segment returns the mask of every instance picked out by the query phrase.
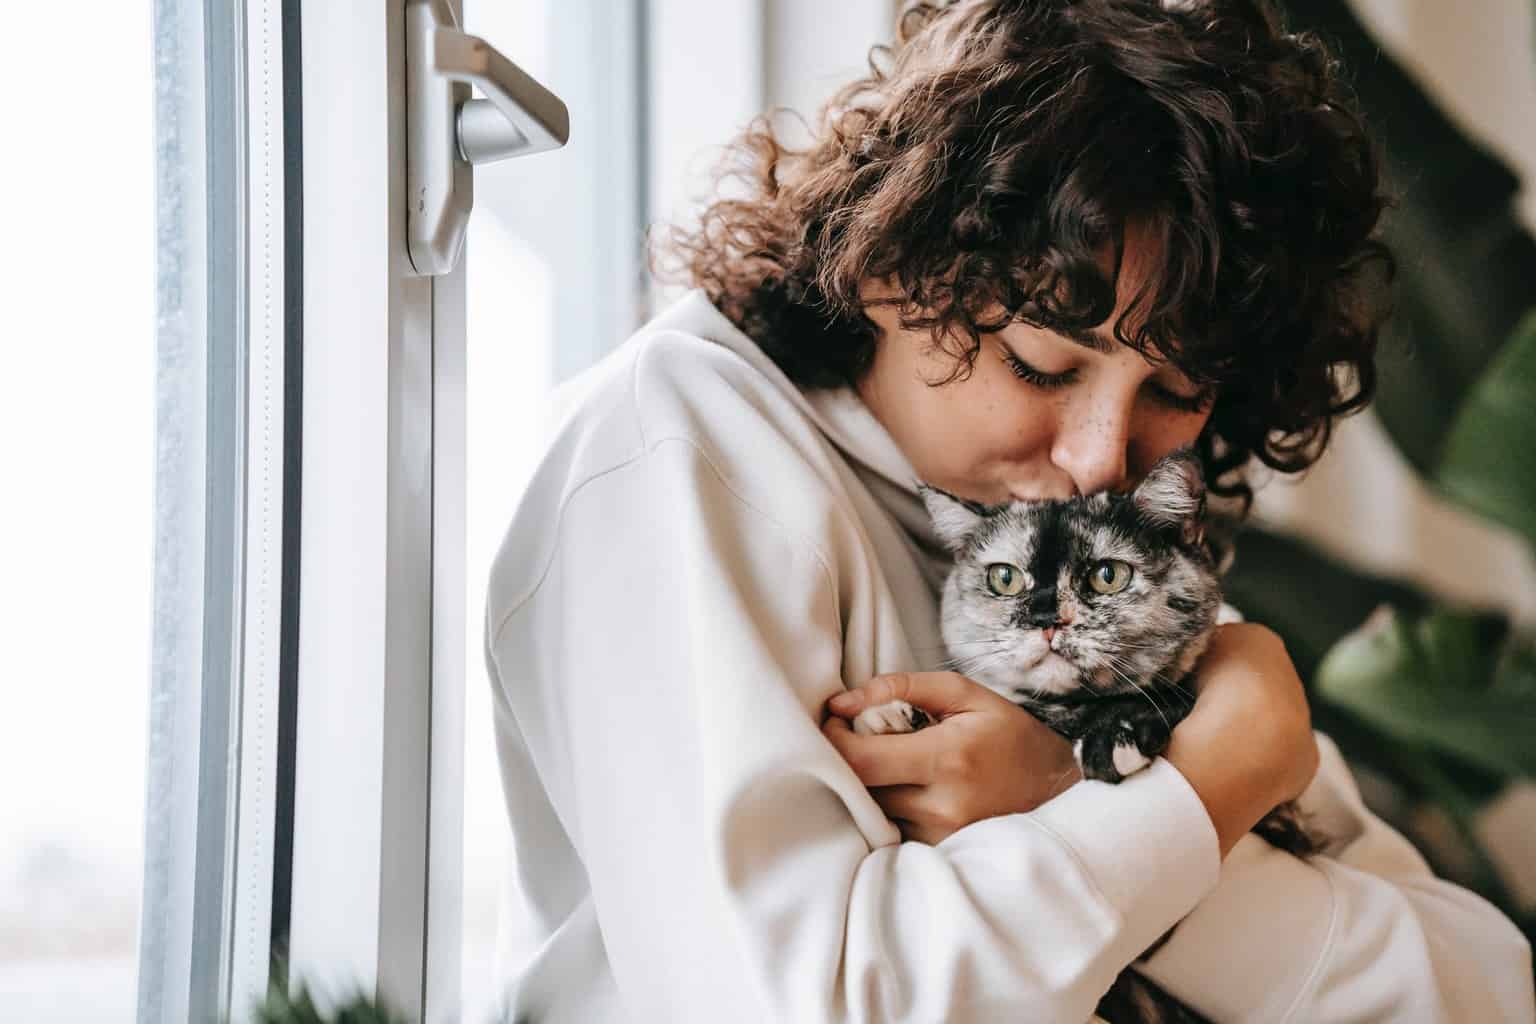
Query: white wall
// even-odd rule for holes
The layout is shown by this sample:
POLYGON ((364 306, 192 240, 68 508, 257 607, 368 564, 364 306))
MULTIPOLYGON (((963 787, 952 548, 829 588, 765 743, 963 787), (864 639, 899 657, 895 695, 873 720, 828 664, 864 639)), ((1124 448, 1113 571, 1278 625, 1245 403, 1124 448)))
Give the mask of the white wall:
MULTIPOLYGON (((869 45, 892 38, 895 18, 890 0, 651 0, 651 146, 649 218, 653 224, 692 224, 703 198, 711 194, 714 170, 727 145, 753 117, 779 106, 791 107, 813 123, 818 107, 838 86, 864 72, 869 45)), ((803 141, 792 118, 775 117, 782 139, 794 145, 803 141)), ((663 305, 682 290, 676 287, 653 289, 653 309, 663 305)))

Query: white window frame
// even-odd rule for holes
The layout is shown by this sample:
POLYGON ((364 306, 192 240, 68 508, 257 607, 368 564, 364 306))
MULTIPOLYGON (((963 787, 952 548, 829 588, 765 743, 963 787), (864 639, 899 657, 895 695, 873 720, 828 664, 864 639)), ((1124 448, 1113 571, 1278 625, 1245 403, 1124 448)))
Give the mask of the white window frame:
MULTIPOLYGON (((192 225, 193 293, 184 308, 207 321, 206 502, 196 558, 202 558, 200 673, 157 666, 153 742, 172 754, 151 782, 139 1020, 244 1019, 271 984, 309 987, 325 1006, 359 991, 380 997, 416 1020, 459 1018, 464 766, 465 592, 465 258, 446 276, 416 277, 405 249, 405 3, 358 0, 157 0, 157 20, 180 18, 179 57, 203 76, 173 113, 196 122, 184 141, 207 159, 184 174, 206 186, 205 223, 192 225)), ((596 172, 562 183, 558 196, 571 215, 522 224, 551 257, 560 286, 556 372, 562 378, 598 359, 655 308, 641 301, 640 227, 682 216, 708 166, 699 160, 772 102, 808 108, 831 70, 846 75, 849 54, 825 44, 826 6, 807 0, 575 0, 560 8, 556 47, 599 46, 605 59, 568 83, 569 103, 594 112, 606 167, 636 167, 637 188, 615 189, 596 172), (643 106, 622 108, 623 80, 642 83, 643 106)), ((855 0, 838 11, 860 43, 889 29, 890 0, 855 0)), ((527 214, 505 190, 487 189, 487 205, 513 225, 527 214)))
POLYGON ((458 864, 462 829, 462 756, 448 748, 462 731, 463 529, 463 265, 440 278, 415 277, 405 246, 404 5, 351 0, 302 7, 304 258, 304 434, 298 695, 288 964, 290 987, 305 982, 327 999, 341 999, 358 986, 418 1020, 433 1006, 452 1011, 458 987, 459 893, 454 885, 428 886, 429 864, 458 864))
POLYGON ((282 610, 286 441, 282 153, 261 125, 283 106, 284 83, 279 0, 204 4, 191 0, 158 0, 155 15, 159 220, 159 339, 165 365, 191 369, 161 382, 160 400, 186 412, 181 422, 202 425, 200 436, 159 437, 163 460, 156 501, 163 535, 156 554, 156 610, 137 1019, 148 1022, 220 1018, 265 990, 270 953, 271 871, 282 610))

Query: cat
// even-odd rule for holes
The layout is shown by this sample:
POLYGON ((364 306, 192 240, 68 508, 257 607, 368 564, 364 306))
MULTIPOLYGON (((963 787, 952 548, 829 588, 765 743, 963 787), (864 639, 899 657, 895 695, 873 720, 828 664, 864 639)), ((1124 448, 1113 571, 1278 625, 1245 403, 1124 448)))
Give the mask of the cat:
MULTIPOLYGON (((1195 704, 1189 677, 1216 629, 1226 551, 1208 534, 1205 481, 1199 458, 1190 448, 1181 448, 1160 459, 1133 491, 987 506, 960 498, 927 484, 919 487, 937 534, 955 558, 941 597, 941 633, 951 667, 1024 708, 1069 740, 1083 777, 1115 784, 1146 767, 1167 748, 1173 730, 1195 704)), ((1099 1004, 1099 1014, 1115 1024, 1197 1021, 1203 1019, 1127 968, 1099 1004)), ((1274 845, 1301 857, 1317 852, 1321 841, 1305 829, 1293 804, 1282 804, 1252 830, 1274 845)), ((932 723, 926 712, 899 700, 864 710, 852 725, 861 734, 910 732, 932 723)), ((1172 928, 1139 958, 1145 960, 1170 937, 1172 928)))

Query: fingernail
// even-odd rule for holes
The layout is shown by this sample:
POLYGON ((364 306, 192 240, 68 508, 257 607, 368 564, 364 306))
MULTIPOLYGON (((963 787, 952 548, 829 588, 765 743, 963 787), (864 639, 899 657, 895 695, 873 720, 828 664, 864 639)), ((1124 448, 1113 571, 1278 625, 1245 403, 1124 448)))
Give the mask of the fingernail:
POLYGON ((829 703, 832 708, 839 711, 851 709, 859 704, 859 695, 852 691, 845 691, 836 694, 830 699, 829 703))

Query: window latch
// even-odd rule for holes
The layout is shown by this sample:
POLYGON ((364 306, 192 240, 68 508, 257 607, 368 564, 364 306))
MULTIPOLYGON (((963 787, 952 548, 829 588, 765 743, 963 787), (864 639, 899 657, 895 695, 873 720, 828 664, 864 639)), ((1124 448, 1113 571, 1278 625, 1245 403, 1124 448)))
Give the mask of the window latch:
POLYGON ((410 261, 418 276, 433 276, 451 272, 460 254, 473 201, 472 165, 560 148, 569 140, 569 116, 564 102, 485 41, 460 30, 445 0, 406 0, 406 89, 408 213, 407 238, 410 261), (471 98, 471 85, 479 88, 488 99, 471 98))

